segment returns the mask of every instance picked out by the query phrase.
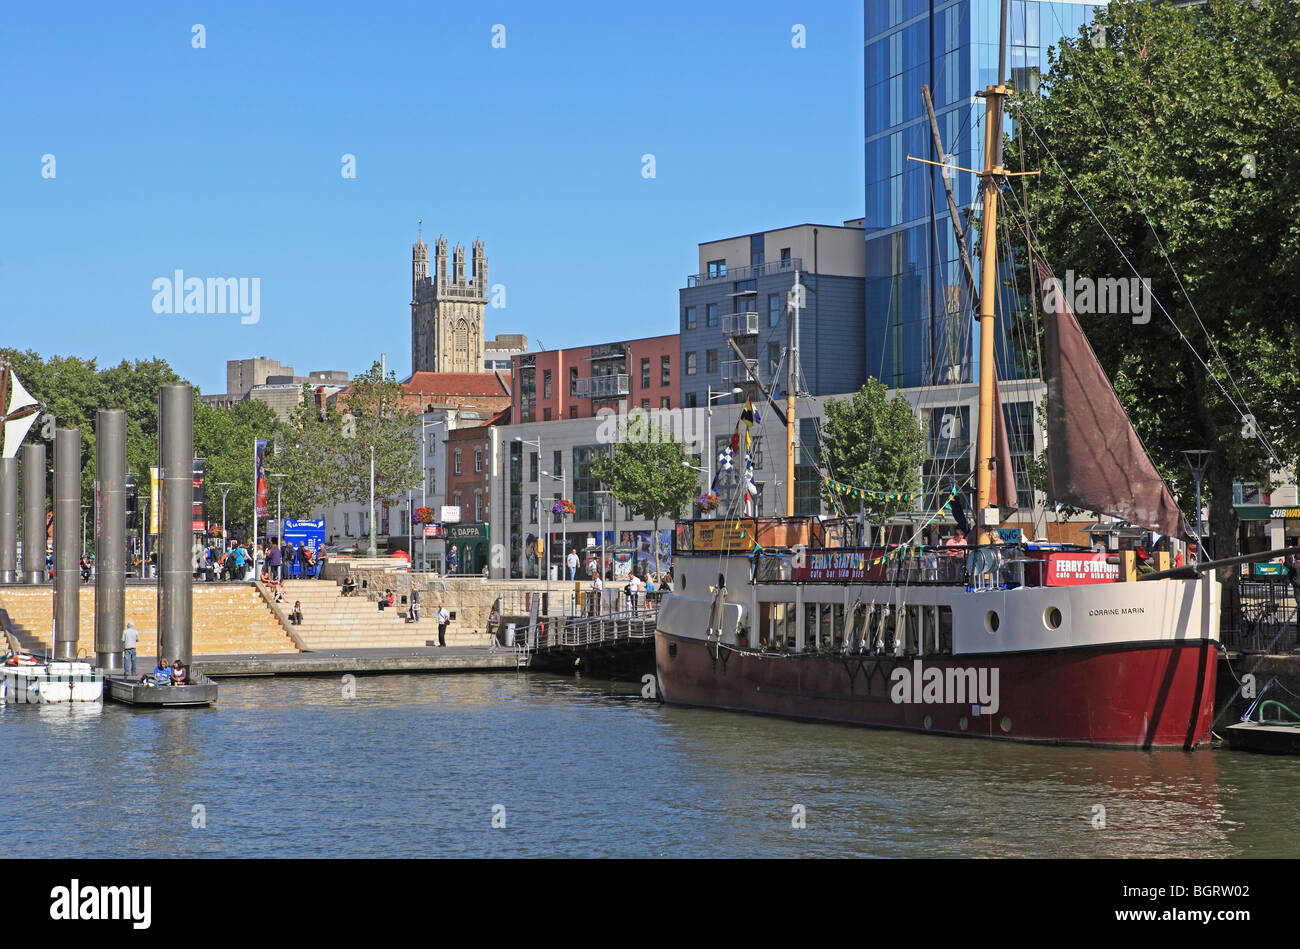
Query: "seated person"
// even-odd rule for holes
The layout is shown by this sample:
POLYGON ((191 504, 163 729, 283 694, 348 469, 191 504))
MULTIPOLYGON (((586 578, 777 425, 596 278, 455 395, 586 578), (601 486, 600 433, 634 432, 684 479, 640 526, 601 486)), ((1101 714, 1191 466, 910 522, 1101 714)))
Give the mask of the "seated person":
POLYGON ((293 610, 290 614, 290 620, 293 625, 301 625, 302 621, 301 602, 296 600, 293 607, 293 610))
POLYGON ((356 591, 356 584, 350 574, 346 575, 341 590, 341 595, 348 596, 354 595, 356 591))
POLYGON ((177 659, 171 668, 171 675, 172 685, 178 686, 192 684, 189 679, 188 672, 188 668, 177 659))
POLYGON ((390 603, 390 591, 385 590, 384 594, 379 597, 378 604, 378 610, 382 612, 390 603))
POLYGON ((172 668, 164 657, 160 657, 153 674, 153 681, 157 684, 170 684, 172 677, 172 668))
POLYGON ((261 577, 261 582, 269 586, 273 584, 272 578, 269 572, 264 568, 261 577))
POLYGON ((279 603, 283 602, 285 595, 283 585, 282 583, 276 583, 274 587, 274 594, 273 596, 274 602, 279 603))

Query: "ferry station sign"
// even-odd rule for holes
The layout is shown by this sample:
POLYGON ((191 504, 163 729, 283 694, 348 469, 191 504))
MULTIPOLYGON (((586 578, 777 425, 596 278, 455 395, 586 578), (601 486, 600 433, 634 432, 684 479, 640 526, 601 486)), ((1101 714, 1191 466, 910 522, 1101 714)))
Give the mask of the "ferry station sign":
POLYGON ((1078 585, 1117 582, 1119 575, 1119 564, 1108 562, 1108 554, 1084 552, 1062 552, 1049 554, 1045 583, 1048 586, 1078 585))
POLYGON ((881 581, 887 578, 887 557, 890 551, 866 549, 832 549, 806 553, 801 562, 797 558, 792 564, 792 579, 796 582, 881 581))

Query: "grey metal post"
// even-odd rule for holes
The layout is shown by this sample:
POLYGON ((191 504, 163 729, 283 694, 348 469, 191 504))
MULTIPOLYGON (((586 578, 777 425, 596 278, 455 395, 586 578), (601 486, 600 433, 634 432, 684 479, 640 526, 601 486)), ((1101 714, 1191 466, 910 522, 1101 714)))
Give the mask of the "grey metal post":
POLYGON ((58 428, 55 432, 54 511, 54 615, 55 622, 54 651, 56 659, 76 659, 79 635, 79 607, 80 583, 78 529, 80 517, 81 491, 81 436, 79 430, 58 428))
POLYGON ((188 666, 192 658, 192 562, 193 400, 192 387, 184 384, 159 386, 159 462, 161 481, 160 495, 158 612, 157 619, 159 656, 173 661, 179 659, 188 666))
POLYGON ((17 521, 18 499, 18 463, 16 457, 0 458, 0 582, 11 583, 17 579, 17 521))
POLYGON ((123 409, 98 410, 96 425, 96 479, 97 483, 95 545, 96 568, 95 591, 95 643, 96 665, 105 671, 122 671, 121 636, 125 620, 126 524, 126 462, 125 455, 126 415, 123 409))
POLYGON ((22 448, 23 487, 22 578, 28 584, 42 584, 46 578, 46 521, 47 455, 46 446, 42 443, 27 443, 22 448))

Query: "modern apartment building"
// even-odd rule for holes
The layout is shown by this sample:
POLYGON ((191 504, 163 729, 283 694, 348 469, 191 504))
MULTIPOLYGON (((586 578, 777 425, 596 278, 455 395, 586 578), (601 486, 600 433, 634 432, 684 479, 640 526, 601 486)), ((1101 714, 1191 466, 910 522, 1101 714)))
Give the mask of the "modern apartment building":
MULTIPOLYGON (((865 0, 866 370, 893 388, 965 382, 978 378, 978 329, 970 326, 970 308, 962 285, 957 242, 949 219, 940 168, 908 160, 909 156, 944 161, 934 146, 920 87, 930 87, 944 149, 950 164, 975 170, 983 165, 984 101, 973 94, 997 82, 1000 0, 865 0)), ((1064 36, 1075 36, 1105 0, 1011 0, 1008 32, 1008 78, 1017 89, 1036 90, 1047 61, 1046 50, 1064 36)), ((973 208, 979 186, 975 176, 954 170, 950 175, 959 209, 973 208)), ((999 346, 999 371, 1007 378, 1013 355, 999 346)), ((972 255, 978 249, 968 235, 972 255)))
POLYGON ((674 334, 587 346, 514 355, 511 359, 512 418, 524 422, 592 418, 604 408, 625 413, 633 409, 669 409, 679 406, 678 336, 674 334))
POLYGON ((758 384, 784 394, 787 388, 787 354, 791 326, 787 303, 796 270, 805 289, 798 343, 803 378, 798 391, 816 395, 856 390, 865 382, 864 267, 861 221, 848 221, 842 226, 805 224, 698 244, 698 270, 679 293, 681 397, 683 407, 706 406, 712 395, 714 403, 731 401, 735 387, 743 391, 733 397, 739 401, 758 396, 758 384))

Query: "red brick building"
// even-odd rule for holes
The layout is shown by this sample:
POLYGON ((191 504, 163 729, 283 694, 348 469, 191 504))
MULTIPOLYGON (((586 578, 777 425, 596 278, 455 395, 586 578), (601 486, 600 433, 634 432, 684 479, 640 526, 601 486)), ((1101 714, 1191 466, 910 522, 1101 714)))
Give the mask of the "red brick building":
POLYGON ((602 407, 628 412, 635 408, 658 409, 679 407, 680 380, 678 373, 680 346, 678 333, 604 344, 515 355, 511 359, 512 420, 523 422, 595 417, 602 407))
POLYGON ((511 411, 507 408, 494 415, 484 417, 479 422, 460 420, 457 427, 448 431, 446 441, 446 504, 461 507, 461 523, 486 523, 489 519, 490 478, 489 427, 509 424, 511 411))

